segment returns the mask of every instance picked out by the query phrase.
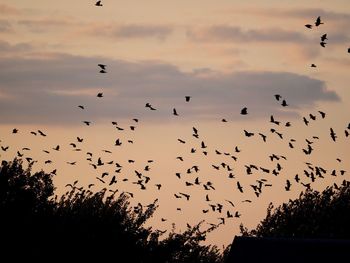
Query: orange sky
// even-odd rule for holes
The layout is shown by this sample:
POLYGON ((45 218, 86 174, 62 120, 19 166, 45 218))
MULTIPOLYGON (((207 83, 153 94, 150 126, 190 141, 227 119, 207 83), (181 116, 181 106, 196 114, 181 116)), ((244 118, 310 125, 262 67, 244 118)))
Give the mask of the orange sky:
POLYGON ((63 193, 65 184, 78 180, 80 185, 95 184, 94 191, 105 186, 95 178, 108 171, 107 185, 113 175, 117 176, 118 183, 111 188, 135 193, 133 202, 146 204, 159 197, 160 207, 150 224, 161 229, 169 229, 174 221, 180 231, 187 223, 194 224, 202 220, 215 224, 229 211, 242 213, 241 218, 226 218, 226 223, 209 236, 208 242, 220 245, 231 243, 241 221, 248 227, 254 227, 263 217, 269 202, 277 204, 299 195, 305 188, 293 178, 298 173, 303 183, 311 182, 304 174, 308 162, 328 170, 323 179, 318 177, 311 187, 318 189, 349 178, 350 166, 348 161, 350 137, 344 137, 349 121, 350 92, 347 86, 350 80, 348 72, 350 54, 346 51, 350 45, 350 6, 347 1, 248 1, 152 1, 103 1, 104 7, 95 7, 93 2, 64 0, 56 3, 40 0, 31 3, 18 0, 0 1, 0 146, 10 146, 7 151, 0 150, 1 159, 12 159, 19 151, 37 161, 34 169, 59 170, 55 180, 58 192, 63 193), (282 167, 279 176, 253 170, 253 174, 247 176, 245 166, 251 164, 272 170, 276 168, 277 162, 271 162, 268 156, 274 153, 288 158, 278 160, 282 167), (86 159, 88 151, 93 153, 93 164, 100 157, 104 162, 113 161, 123 165, 122 173, 115 173, 115 165, 93 168, 86 159), (131 182, 136 182, 135 170, 151 178, 146 191, 131 182), (258 199, 251 186, 263 178, 273 187, 265 187, 258 199), (202 210, 210 209, 209 204, 224 204, 223 212, 213 211, 203 214, 202 210), (236 178, 228 178, 229 172, 221 166, 219 170, 212 168, 222 163, 230 165, 236 178), (324 24, 309 30, 304 24, 313 24, 319 14, 324 24), (313 153, 306 156, 302 150, 307 147, 306 139, 312 141, 313 153), (190 193, 190 200, 176 199, 173 194, 190 193), (289 105, 285 107, 273 97, 280 93, 289 105), (107 74, 99 74, 98 63, 107 64, 107 74), (209 181, 213 183, 215 190, 206 191, 202 185, 209 181), (326 48, 320 46, 320 36, 327 33, 326 48), (186 169, 198 164, 200 171, 187 174, 186 169), (337 134, 337 141, 333 142, 329 135, 331 126, 337 134), (29 134, 39 129, 46 132, 46 137, 29 134), (194 182, 197 176, 201 185, 186 186, 185 182, 194 182), (283 134, 283 140, 270 131, 272 127, 283 134), (208 156, 202 153, 201 140, 207 145, 208 156), (285 192, 286 179, 292 183, 291 191, 285 192), (152 111, 145 107, 146 102, 152 104, 158 110, 152 111), (198 129, 199 139, 193 137, 192 126, 198 129), (239 113, 243 107, 248 107, 248 115, 244 116, 239 113), (271 114, 281 123, 277 125, 270 122, 271 114), (255 134, 252 138, 244 136, 244 129, 255 134), (72 142, 76 143, 83 151, 73 151, 72 142), (237 191, 237 181, 243 185, 244 193, 237 191), (267 143, 263 142, 258 133, 267 134, 267 143), (116 121, 123 130, 116 130, 111 121, 116 121), (123 142, 122 146, 114 146, 117 137, 123 142), (77 135, 85 139, 80 145, 76 140, 77 135), (327 113, 326 118, 322 119, 318 110, 327 113), (84 120, 93 121, 91 126, 83 125, 84 120), (295 139, 294 148, 289 147, 290 139, 295 139), (104 98, 96 98, 97 92, 103 92, 104 98), (303 122, 304 115, 310 122, 307 127, 303 122), (192 95, 190 102, 184 102, 187 95, 192 95), (173 108, 177 109, 179 116, 172 115, 173 108), (310 120, 310 113, 317 117, 315 121, 310 120), (155 189, 158 183, 162 184, 161 191, 155 189), (205 200, 206 193, 211 198, 210 203, 205 200), (78 109, 77 105, 85 105, 85 110, 78 109), (243 150, 236 154, 235 145, 243 150), (60 144, 60 152, 52 150, 60 144), (147 164, 151 171, 142 171, 147 164), (174 175, 181 171, 181 180, 174 175), (293 126, 285 127, 285 122, 290 122, 293 126), (20 131, 12 135, 13 127, 20 131), (22 147, 30 147, 30 151, 23 151, 22 147), (317 64, 317 68, 310 68, 311 63, 317 64), (160 217, 167 218, 167 222, 161 222, 160 217), (340 170, 348 171, 340 177, 340 170), (66 163, 75 161, 75 167, 66 163), (234 202, 234 208, 225 199, 234 202), (177 156, 183 157, 184 161, 178 161, 177 156), (43 163, 50 158, 52 164, 43 163), (177 139, 186 140, 182 145, 177 139), (330 175, 335 169, 337 176, 330 175), (248 199, 253 203, 242 202, 248 199))

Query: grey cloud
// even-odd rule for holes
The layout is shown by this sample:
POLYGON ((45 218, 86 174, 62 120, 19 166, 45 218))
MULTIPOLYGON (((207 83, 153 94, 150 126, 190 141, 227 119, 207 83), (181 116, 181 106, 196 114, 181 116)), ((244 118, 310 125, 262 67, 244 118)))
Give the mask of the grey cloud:
POLYGON ((0 4, 0 13, 2 14, 13 15, 17 15, 21 13, 20 10, 14 7, 8 5, 2 4, 0 4))
POLYGON ((0 53, 7 53, 5 54, 20 52, 32 51, 33 49, 32 45, 31 45, 27 43, 19 43, 12 45, 9 43, 5 41, 1 41, 0 39, 0 53))
POLYGON ((190 39, 200 41, 200 40, 213 41, 228 41, 251 42, 296 42, 307 41, 308 39, 304 34, 294 31, 288 31, 277 28, 264 29, 258 30, 253 29, 247 30, 243 30, 242 28, 235 26, 219 25, 215 25, 210 27, 198 29, 190 29, 187 31, 187 35, 190 39))
POLYGON ((173 65, 152 61, 131 62, 101 58, 92 58, 58 54, 44 59, 34 59, 4 58, 0 60, 0 66, 3 70, 0 73, 0 104, 0 122, 5 123, 41 123, 78 124, 85 119, 95 121, 131 118, 136 116, 157 121, 168 120, 172 118, 171 112, 173 107, 177 108, 179 113, 185 118, 194 120, 225 117, 231 119, 239 118, 239 110, 244 106, 249 107, 252 116, 259 118, 275 112, 282 114, 297 116, 299 108, 312 107, 318 101, 340 101, 338 95, 334 91, 329 91, 323 81, 292 73, 284 72, 239 72, 228 74, 213 72, 208 69, 190 72, 183 72, 173 65), (289 109, 284 109, 272 98, 277 92, 285 97, 290 105, 289 109), (107 63, 107 74, 98 73, 97 63, 107 63), (159 110, 153 112, 149 111, 144 107, 147 101, 159 110), (193 97, 191 103, 185 103, 184 98, 185 94, 193 97), (98 91, 104 92, 105 96, 101 98, 95 97, 98 91), (87 110, 81 111, 76 107, 81 104, 85 105, 87 110))
POLYGON ((163 39, 167 37, 172 32, 172 28, 168 26, 161 26, 151 25, 147 26, 139 25, 127 25, 119 27, 118 28, 114 30, 113 35, 114 33, 117 37, 128 38, 135 38, 154 37, 159 39, 163 39))
MULTIPOLYGON (((187 37, 191 40, 196 41, 231 42, 235 41, 236 42, 285 42, 303 44, 310 44, 319 41, 319 38, 315 39, 312 38, 303 33, 296 31, 289 30, 285 30, 278 28, 258 29, 250 29, 244 30, 240 27, 236 26, 218 25, 213 25, 213 26, 202 28, 192 28, 187 30, 187 37)), ((347 43, 350 39, 349 37, 343 34, 337 33, 332 34, 327 34, 330 39, 331 43, 347 43)))
POLYGON ((133 39, 142 38, 155 38, 161 40, 165 39, 172 33, 173 29, 171 26, 163 25, 144 25, 138 24, 120 25, 114 24, 112 25, 99 25, 92 28, 89 32, 91 34, 107 37, 113 38, 128 39, 135 38, 133 39))
POLYGON ((12 29, 12 25, 6 20, 1 20, 0 18, 0 32, 10 32, 12 29))

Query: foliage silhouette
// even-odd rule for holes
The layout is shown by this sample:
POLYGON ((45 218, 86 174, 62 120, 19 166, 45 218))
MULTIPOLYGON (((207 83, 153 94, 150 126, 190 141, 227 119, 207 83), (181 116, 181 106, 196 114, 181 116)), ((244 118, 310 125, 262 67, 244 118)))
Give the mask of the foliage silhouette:
POLYGON ((301 193, 298 199, 294 200, 290 200, 275 209, 271 202, 268 208, 266 218, 262 220, 256 228, 250 231, 242 225, 240 227, 242 236, 265 237, 321 238, 350 239, 350 182, 344 180, 340 188, 335 184, 321 192, 309 189, 305 193, 301 193))
POLYGON ((21 159, 15 159, 11 162, 2 161, 0 169, 0 216, 1 235, 4 241, 0 251, 3 257, 9 257, 14 261, 20 259, 41 261, 62 260, 92 260, 116 259, 114 261, 135 262, 223 262, 225 253, 221 254, 216 246, 206 245, 200 243, 206 239, 207 234, 215 229, 215 227, 205 230, 200 230, 203 221, 194 226, 188 226, 187 230, 182 233, 175 233, 175 227, 169 232, 167 237, 163 237, 164 232, 144 226, 148 219, 152 217, 158 206, 156 200, 151 204, 144 207, 140 206, 136 209, 130 205, 129 197, 123 193, 118 196, 114 194, 108 195, 106 188, 94 193, 89 190, 79 188, 73 184, 71 189, 59 198, 54 195, 53 174, 48 174, 42 171, 32 174, 32 165, 23 170, 21 159))

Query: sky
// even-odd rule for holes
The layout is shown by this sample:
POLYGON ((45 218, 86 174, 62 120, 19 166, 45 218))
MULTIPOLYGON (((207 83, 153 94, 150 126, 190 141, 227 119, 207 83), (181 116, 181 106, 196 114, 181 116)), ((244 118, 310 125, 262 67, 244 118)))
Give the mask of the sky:
POLYGON ((220 246, 229 244, 238 233, 240 223, 252 229, 266 214, 266 208, 271 201, 276 205, 298 196, 308 183, 317 191, 349 179, 350 167, 348 157, 350 153, 348 130, 350 99, 349 82, 350 48, 350 3, 346 0, 315 0, 303 1, 247 0, 136 1, 102 0, 103 6, 97 8, 94 1, 46 1, 0 0, 0 147, 0 159, 11 160, 20 153, 35 160, 34 169, 47 171, 58 170, 54 180, 59 195, 67 190, 66 184, 78 180, 78 185, 85 186, 92 184, 91 190, 97 191, 103 188, 133 193, 132 203, 145 205, 158 198, 159 208, 149 224, 158 229, 171 229, 174 222, 178 231, 186 229, 186 222, 192 225, 204 220, 203 226, 220 223, 224 217, 226 222, 208 236, 207 242, 220 246), (327 172, 314 180, 310 175, 317 167, 323 167, 327 172), (254 192, 254 186, 263 184, 258 197, 254 192), (327 33, 326 45, 322 48, 320 37, 327 33), (107 65, 105 74, 100 73, 99 63, 107 65), (231 214, 240 213, 240 217, 227 218, 227 210, 231 214), (331 140, 331 127, 337 136, 336 141, 331 140), (94 168, 99 158, 106 164, 94 168), (112 176, 116 176, 117 183, 109 186, 112 176), (319 15, 323 24, 314 26, 319 15), (238 181, 243 187, 243 194, 237 188, 238 181), (242 115, 241 110, 246 107, 249 114, 242 115), (287 179, 291 184, 290 190, 286 192, 287 179), (252 165, 258 168, 247 174, 252 165), (217 210, 219 204, 223 205, 222 213, 217 210), (247 138, 244 131, 255 134, 247 138), (94 153, 89 162, 87 152, 94 153), (156 111, 145 107, 148 102, 156 111), (123 143, 119 146, 114 145, 117 139, 123 143), (38 135, 38 130, 43 131, 47 136, 38 135), (269 159, 274 153, 279 160, 269 159), (116 162, 123 167, 117 172, 116 162), (295 179, 296 173, 301 178, 298 183, 295 179), (303 150, 314 149, 307 155, 303 150), (275 97, 276 93, 282 96, 278 101, 275 97), (304 24, 314 25, 309 30, 304 24), (85 139, 80 144, 77 137, 85 139), (288 106, 281 106, 284 99, 288 106), (92 122, 88 127, 83 121, 92 122), (197 173, 192 166, 199 166, 197 173), (172 114, 175 107, 178 116, 172 114), (187 103, 185 96, 192 97, 187 103), (326 113, 324 119, 319 111, 326 113), (143 174, 138 179, 136 172, 143 174), (159 191, 156 184, 162 184, 159 191), (276 123, 271 122, 272 114, 276 123))

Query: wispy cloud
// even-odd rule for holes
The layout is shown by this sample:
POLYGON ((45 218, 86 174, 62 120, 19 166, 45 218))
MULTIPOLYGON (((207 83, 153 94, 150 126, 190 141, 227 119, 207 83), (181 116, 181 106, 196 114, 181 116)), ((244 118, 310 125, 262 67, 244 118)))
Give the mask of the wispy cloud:
POLYGON ((164 40, 172 33, 173 29, 171 26, 165 25, 154 25, 132 24, 123 25, 113 24, 107 25, 100 25, 94 26, 87 31, 91 34, 113 38, 130 39, 157 38, 155 39, 164 40))
POLYGON ((187 35, 191 40, 200 41, 222 41, 255 42, 298 42, 298 43, 310 40, 303 34, 299 32, 290 30, 291 31, 284 30, 279 28, 259 29, 243 29, 237 26, 219 25, 214 25, 209 27, 199 28, 192 28, 187 31, 187 35))
POLYGON ((249 106, 252 116, 258 118, 274 112, 297 115, 300 108, 309 107, 320 101, 339 101, 340 99, 336 93, 327 89, 325 82, 305 76, 286 72, 236 72, 228 74, 213 72, 208 69, 204 71, 183 72, 174 65, 153 61, 130 62, 105 58, 74 56, 63 54, 58 54, 44 58, 21 59, 17 58, 4 58, 0 60, 0 90, 3 95, 0 99, 0 122, 41 123, 58 123, 65 124, 80 123, 83 118, 95 121, 111 118, 129 118, 135 116, 157 120, 163 120, 172 118, 171 112, 173 107, 177 107, 179 112, 184 118, 193 119, 204 119, 225 117, 233 119, 239 118, 239 112, 242 106, 249 106), (286 109, 276 102, 273 97, 277 92, 286 98, 290 106, 286 109), (107 64, 107 74, 100 74, 97 66, 98 62, 107 64), (144 106, 147 101, 159 110, 150 113, 144 106), (98 91, 104 92, 104 98, 97 98, 94 94, 98 91), (193 100, 189 103, 183 102, 186 95, 192 96, 193 100), (86 109, 83 113, 76 108, 81 104, 85 105, 86 109), (10 100, 5 99, 9 97, 15 98, 10 100))
POLYGON ((12 30, 12 26, 10 22, 6 20, 1 20, 0 18, 0 33, 3 32, 3 33, 6 32, 4 33, 11 32, 12 30))
POLYGON ((21 14, 21 11, 18 9, 9 5, 4 4, 0 4, 0 14, 5 15, 17 15, 21 14))
POLYGON ((11 45, 11 44, 5 41, 1 41, 0 39, 0 54, 7 54, 7 55, 15 53, 20 52, 32 51, 33 49, 32 45, 28 43, 19 43, 11 45))

